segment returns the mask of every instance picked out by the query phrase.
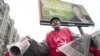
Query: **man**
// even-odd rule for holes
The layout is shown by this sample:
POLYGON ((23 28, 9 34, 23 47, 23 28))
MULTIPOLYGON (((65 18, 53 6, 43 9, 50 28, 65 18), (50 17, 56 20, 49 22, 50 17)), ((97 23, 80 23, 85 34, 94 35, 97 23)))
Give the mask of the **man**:
POLYGON ((85 15, 83 15, 83 14, 80 7, 78 5, 74 4, 72 4, 72 9, 75 15, 71 20, 72 21, 80 22, 87 23, 93 23, 89 16, 85 15))
POLYGON ((61 24, 60 19, 56 17, 53 17, 50 22, 51 26, 55 29, 54 30, 49 32, 46 37, 46 41, 49 48, 49 56, 66 56, 66 55, 59 51, 58 48, 59 47, 67 43, 72 41, 73 40, 72 35, 69 29, 70 28, 61 28, 63 29, 60 28, 61 24))

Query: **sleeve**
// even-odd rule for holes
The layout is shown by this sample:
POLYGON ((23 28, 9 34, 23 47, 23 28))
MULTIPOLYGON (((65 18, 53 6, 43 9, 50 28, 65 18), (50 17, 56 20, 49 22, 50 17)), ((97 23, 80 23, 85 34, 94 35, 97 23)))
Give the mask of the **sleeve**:
POLYGON ((50 47, 49 45, 51 43, 49 41, 52 39, 48 37, 52 37, 50 36, 51 32, 48 32, 46 36, 46 40, 45 41, 48 47, 48 51, 50 47))
POLYGON ((9 52, 7 51, 4 56, 10 56, 9 52))
POLYGON ((48 48, 46 43, 44 39, 44 41, 39 43, 36 41, 32 39, 29 41, 31 45, 30 46, 23 55, 24 56, 48 56, 48 48))
POLYGON ((70 40, 71 42, 73 39, 73 38, 71 30, 67 27, 66 30, 67 30, 69 34, 70 40))
POLYGON ((99 55, 100 56, 100 50, 97 50, 97 47, 94 42, 93 39, 91 39, 90 46, 89 50, 91 54, 95 55, 93 56, 98 56, 99 55))
POLYGON ((46 40, 43 40, 43 41, 39 43, 39 47, 41 48, 42 53, 47 54, 48 54, 48 46, 46 40))
MULTIPOLYGON (((94 55, 95 56, 96 56, 96 51, 98 50, 94 47, 90 47, 89 49, 90 53, 94 55)), ((99 53, 100 53, 100 52, 99 51, 99 53)))

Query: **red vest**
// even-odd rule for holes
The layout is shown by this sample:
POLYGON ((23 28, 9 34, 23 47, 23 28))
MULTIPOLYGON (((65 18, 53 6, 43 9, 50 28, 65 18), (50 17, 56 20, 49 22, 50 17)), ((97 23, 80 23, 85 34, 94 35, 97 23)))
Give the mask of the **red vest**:
POLYGON ((73 40, 72 37, 72 35, 69 29, 67 28, 63 28, 58 31, 51 31, 51 32, 47 34, 46 40, 49 48, 49 56, 66 56, 66 55, 59 51, 58 48, 59 47, 73 40))

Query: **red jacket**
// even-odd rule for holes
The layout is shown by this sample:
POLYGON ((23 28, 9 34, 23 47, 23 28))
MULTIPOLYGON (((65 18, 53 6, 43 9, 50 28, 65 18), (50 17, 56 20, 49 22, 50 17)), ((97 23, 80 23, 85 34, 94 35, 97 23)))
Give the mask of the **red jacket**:
POLYGON ((9 52, 7 51, 5 54, 5 56, 10 56, 9 52))
POLYGON ((100 50, 96 50, 98 49, 94 47, 90 47, 90 49, 89 49, 91 54, 93 54, 95 56, 100 56, 100 50))
POLYGON ((58 31, 51 31, 51 32, 47 34, 46 40, 49 48, 49 56, 66 56, 66 55, 59 51, 58 48, 59 47, 73 40, 72 37, 72 35, 69 29, 67 28, 63 28, 58 31))
POLYGON ((96 56, 100 56, 100 50, 97 50, 96 52, 96 56))

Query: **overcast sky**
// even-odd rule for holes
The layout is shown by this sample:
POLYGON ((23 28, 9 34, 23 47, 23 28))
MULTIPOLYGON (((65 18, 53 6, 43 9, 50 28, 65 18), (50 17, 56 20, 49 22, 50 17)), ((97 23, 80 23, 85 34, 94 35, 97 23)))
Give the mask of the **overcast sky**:
MULTIPOLYGON (((15 22, 14 26, 18 31, 18 33, 21 37, 26 35, 30 35, 31 37, 32 38, 39 42, 43 40, 44 38, 45 40, 46 33, 50 31, 52 28, 49 26, 45 26, 38 24, 40 23, 39 20, 40 16, 39 15, 39 11, 38 0, 4 0, 5 2, 9 4, 10 9, 9 14, 12 20, 13 19, 15 22)), ((64 1, 69 2, 83 5, 86 10, 92 19, 94 21, 95 25, 94 27, 88 27, 82 28, 84 32, 90 34, 98 30, 100 30, 100 22, 99 24, 100 20, 100 0, 66 0, 64 1)), ((72 32, 79 34, 80 34, 80 33, 77 27, 72 27, 70 28, 72 32)))

